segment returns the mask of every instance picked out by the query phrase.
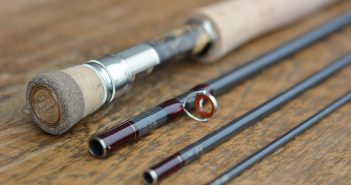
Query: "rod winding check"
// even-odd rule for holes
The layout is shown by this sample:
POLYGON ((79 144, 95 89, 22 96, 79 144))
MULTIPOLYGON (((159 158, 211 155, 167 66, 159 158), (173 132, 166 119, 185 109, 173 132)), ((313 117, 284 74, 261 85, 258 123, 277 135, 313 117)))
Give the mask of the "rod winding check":
POLYGON ((85 64, 74 66, 60 71, 41 74, 34 77, 28 84, 26 95, 31 114, 36 125, 48 133, 57 135, 65 132, 86 116, 98 110, 101 106, 110 102, 127 91, 130 87, 136 75, 143 73, 150 73, 155 66, 172 60, 176 58, 197 57, 200 62, 213 62, 242 44, 262 34, 297 20, 303 16, 331 3, 336 0, 288 0, 284 1, 278 0, 227 0, 196 10, 184 26, 154 40, 134 46, 121 52, 108 55, 99 59, 89 61, 85 64))

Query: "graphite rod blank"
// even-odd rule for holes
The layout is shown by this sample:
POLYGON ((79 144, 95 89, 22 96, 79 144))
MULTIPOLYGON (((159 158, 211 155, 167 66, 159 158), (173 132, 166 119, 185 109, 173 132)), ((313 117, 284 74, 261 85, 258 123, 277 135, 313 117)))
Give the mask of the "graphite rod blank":
MULTIPOLYGON (((193 92, 198 91, 205 90, 214 95, 218 95, 222 93, 248 78, 256 74, 265 68, 282 61, 281 59, 290 55, 343 27, 347 26, 351 21, 351 12, 348 12, 308 32, 297 38, 292 40, 273 50, 259 57, 254 59, 240 67, 203 84, 198 85, 186 92, 172 99, 166 101, 114 127, 104 132, 92 136, 89 142, 90 152, 92 155, 98 158, 102 158, 107 157, 109 153, 130 142, 134 141, 161 126, 171 121, 175 118, 183 115, 184 111, 182 105, 187 97, 193 92)), ((191 105, 193 104, 193 99, 186 102, 191 105)))
POLYGON ((216 95, 224 92, 236 84, 249 77, 252 73, 256 73, 261 70, 280 61, 285 58, 310 45, 322 38, 351 23, 351 12, 348 12, 343 15, 338 17, 333 20, 306 33, 301 36, 291 40, 287 42, 273 50, 257 58, 251 62, 249 62, 242 66, 229 72, 228 73, 208 82, 213 90, 213 94, 216 95))
POLYGON ((304 92, 315 86, 325 80, 332 75, 345 67, 351 63, 351 54, 348 54, 330 64, 299 83, 265 102, 243 115, 211 133, 194 143, 161 162, 152 167, 144 174, 144 178, 147 183, 152 184, 165 177, 171 173, 192 162, 207 152, 235 135, 245 128, 257 122, 280 107, 304 92))
POLYGON ((223 173, 213 180, 214 181, 209 182, 209 185, 220 185, 225 184, 234 178, 253 165, 272 153, 279 148, 283 146, 290 141, 295 137, 308 129, 330 114, 331 113, 345 104, 351 101, 351 91, 350 91, 344 95, 337 100, 336 100, 326 107, 307 119, 303 122, 287 132, 264 147, 251 155, 239 163, 223 173))

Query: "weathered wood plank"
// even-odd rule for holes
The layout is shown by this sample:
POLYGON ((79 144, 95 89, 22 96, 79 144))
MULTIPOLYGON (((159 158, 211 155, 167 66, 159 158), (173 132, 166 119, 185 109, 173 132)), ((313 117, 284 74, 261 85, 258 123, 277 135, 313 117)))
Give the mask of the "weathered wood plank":
MULTIPOLYGON (((156 71, 150 76, 136 80, 132 91, 109 106, 84 120, 65 135, 58 137, 49 136, 36 128, 26 114, 24 94, 27 81, 36 73, 61 69, 107 53, 125 48, 135 43, 144 41, 181 24, 191 10, 197 7, 214 1, 187 0, 167 1, 156 0, 147 2, 135 0, 71 1, 66 0, 53 2, 45 0, 15 1, 2 1, 0 3, 0 173, 0 184, 141 184, 141 174, 148 167, 189 144, 276 94, 323 67, 332 60, 351 50, 351 28, 344 29, 287 59, 282 63, 265 71, 222 96, 218 98, 220 110, 217 116, 208 124, 199 124, 186 118, 182 118, 157 130, 141 140, 121 149, 118 153, 106 160, 97 160, 88 155, 87 140, 90 135, 122 121, 164 100, 180 93, 196 84, 214 77, 257 56, 291 38, 351 8, 351 1, 343 1, 300 22, 277 32, 267 35, 248 44, 228 56, 218 63, 209 65, 200 65, 190 61, 182 61, 169 64, 156 71)), ((256 165, 231 183, 235 184, 351 184, 351 106, 345 106, 283 148, 256 165)), ((345 92, 350 89, 351 68, 349 67, 324 83, 301 96, 258 124, 246 130, 185 168, 165 180, 162 184, 202 184, 210 180, 233 164, 274 139, 300 122, 345 92)))

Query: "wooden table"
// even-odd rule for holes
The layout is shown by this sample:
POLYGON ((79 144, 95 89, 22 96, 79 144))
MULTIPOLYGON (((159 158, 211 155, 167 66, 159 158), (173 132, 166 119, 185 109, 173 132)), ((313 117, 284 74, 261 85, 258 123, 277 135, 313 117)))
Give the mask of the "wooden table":
MULTIPOLYGON (((209 123, 198 123, 184 117, 155 131, 144 138, 122 149, 106 160, 97 160, 88 154, 87 140, 92 133, 106 129, 162 101, 179 94, 196 84, 212 78, 227 71, 328 20, 351 8, 351 1, 343 1, 280 31, 262 37, 233 52, 218 63, 209 65, 200 65, 193 61, 181 61, 167 64, 149 76, 137 79, 132 90, 112 104, 83 120, 67 133, 61 136, 49 136, 33 125, 25 105, 25 94, 26 84, 34 74, 62 69, 144 41, 182 24, 188 13, 195 8, 216 1, 184 0, 171 1, 109 0, 92 1, 80 0, 71 1, 29 0, 0 0, 0 184, 142 184, 142 172, 153 164, 193 142, 313 73, 351 49, 351 27, 346 28, 290 57, 280 64, 266 70, 218 98, 220 107, 218 115, 209 123)), ((263 160, 234 180, 231 184, 351 184, 351 106, 347 105, 340 109, 272 155, 263 160)), ((162 184, 204 184, 231 166, 293 127, 350 89, 351 67, 348 67, 319 86, 307 92, 257 124, 245 130, 241 133, 163 181, 162 184)))

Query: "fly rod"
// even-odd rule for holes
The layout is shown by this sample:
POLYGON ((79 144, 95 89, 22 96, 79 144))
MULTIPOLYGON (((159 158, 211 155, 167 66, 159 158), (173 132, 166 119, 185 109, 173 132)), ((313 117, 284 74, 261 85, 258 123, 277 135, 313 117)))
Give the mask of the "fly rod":
POLYGON ((262 148, 245 159, 241 162, 231 168, 209 183, 209 185, 222 185, 227 183, 234 178, 253 165, 272 153, 279 148, 283 146, 290 141, 300 134, 301 134, 337 109, 347 103, 351 101, 351 91, 350 91, 329 105, 300 124, 292 129, 262 148))
POLYGON ((351 54, 348 54, 343 57, 330 64, 318 72, 315 73, 309 77, 292 87, 274 97, 243 115, 211 133, 180 151, 172 155, 166 159, 150 168, 149 170, 144 173, 144 179, 147 184, 153 184, 169 175, 173 172, 192 162, 207 152, 238 133, 245 128, 259 121, 285 104, 299 95, 320 83, 328 78, 351 63, 351 54))
POLYGON ((304 34, 249 62, 227 73, 205 83, 198 85, 186 92, 172 99, 166 101, 143 113, 116 126, 104 132, 92 136, 89 142, 90 153, 97 158, 103 158, 108 156, 111 152, 128 143, 134 141, 161 126, 184 114, 185 113, 197 121, 205 121, 214 115, 218 105, 214 97, 221 94, 248 78, 261 71, 262 69, 279 62, 286 57, 317 41, 322 38, 347 25, 351 22, 351 12, 350 12, 304 34), (209 102, 209 110, 203 107, 203 101, 209 102), (196 115, 192 114, 190 111, 198 114, 196 115))
POLYGON ((128 91, 136 75, 150 73, 154 67, 172 60, 192 57, 204 62, 214 62, 232 50, 244 43, 258 36, 293 22, 312 12, 336 1, 337 0, 284 0, 229 0, 218 2, 194 11, 184 26, 156 39, 134 46, 118 53, 114 53, 95 60, 90 60, 84 64, 71 67, 60 71, 40 74, 35 77, 28 83, 26 97, 28 106, 34 123, 47 133, 56 135, 64 133, 84 117, 96 111, 104 105, 108 104, 121 95, 128 91))

